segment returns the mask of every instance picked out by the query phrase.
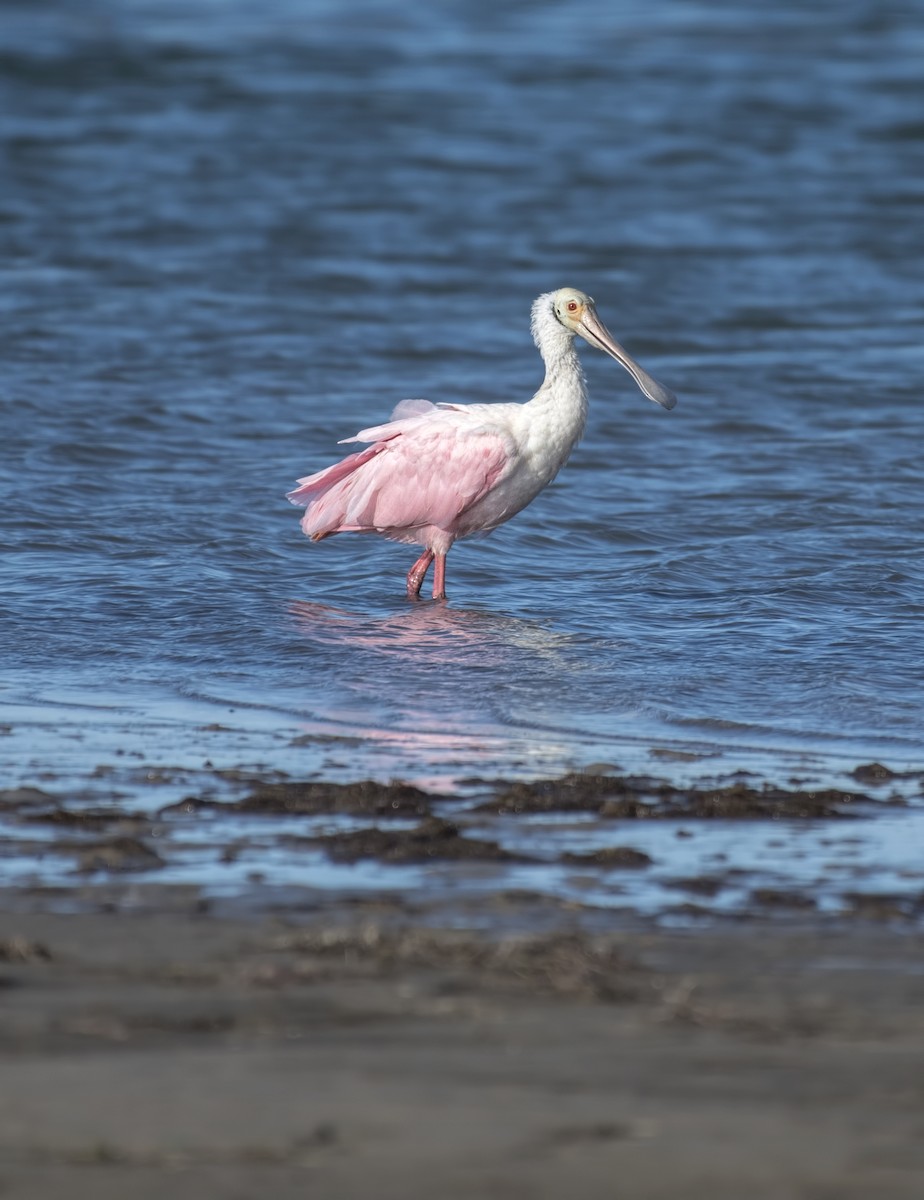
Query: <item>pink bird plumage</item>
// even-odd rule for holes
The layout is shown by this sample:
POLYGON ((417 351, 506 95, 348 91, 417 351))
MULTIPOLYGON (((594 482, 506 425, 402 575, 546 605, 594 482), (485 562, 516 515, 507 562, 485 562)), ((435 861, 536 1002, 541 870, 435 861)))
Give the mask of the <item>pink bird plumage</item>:
POLYGON ((592 298, 568 287, 539 297, 532 308, 532 332, 546 368, 544 383, 527 404, 436 404, 423 400, 402 400, 387 423, 363 430, 343 443, 368 443, 366 448, 302 480, 287 499, 306 508, 300 527, 314 541, 342 532, 375 532, 392 539, 425 547, 407 576, 407 595, 417 599, 429 566, 434 563, 433 599, 445 599, 445 557, 455 540, 492 531, 527 505, 557 474, 580 439, 586 419, 587 401, 584 379, 573 342, 576 334, 618 360, 633 376, 645 395, 669 410, 677 402, 672 392, 643 371, 612 337, 597 316, 592 298))

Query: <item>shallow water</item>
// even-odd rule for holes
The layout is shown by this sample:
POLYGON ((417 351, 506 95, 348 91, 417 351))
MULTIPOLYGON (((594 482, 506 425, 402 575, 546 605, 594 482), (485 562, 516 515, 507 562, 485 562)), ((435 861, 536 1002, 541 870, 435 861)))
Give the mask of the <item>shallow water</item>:
POLYGON ((727 4, 402 5, 226 0, 95 2, 7 6, 0 54, 2 326, 3 646, 0 763, 9 782, 76 779, 119 753, 186 765, 256 763, 301 774, 409 776, 438 783, 466 774, 538 775, 595 762, 667 770, 831 776, 865 758, 921 767, 924 543, 920 218, 924 189, 924 122, 920 86, 922 3, 743 6, 727 4), (413 549, 349 536, 311 547, 283 495, 295 478, 333 461, 337 440, 385 417, 404 396, 460 401, 528 399, 541 377, 527 322, 533 296, 566 283, 593 293, 605 322, 647 368, 681 396, 669 415, 643 399, 613 361, 585 350, 592 405, 586 438, 561 477, 533 506, 487 540, 457 545, 449 559, 450 605, 408 605, 401 592, 413 549))

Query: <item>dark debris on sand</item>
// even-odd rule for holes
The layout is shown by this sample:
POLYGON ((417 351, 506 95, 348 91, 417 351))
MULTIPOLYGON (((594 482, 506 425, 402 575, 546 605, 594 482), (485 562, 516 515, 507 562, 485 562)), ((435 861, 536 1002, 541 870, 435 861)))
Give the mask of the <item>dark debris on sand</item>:
POLYGON ((882 786, 899 778, 899 774, 879 762, 858 765, 851 773, 852 777, 862 784, 869 786, 882 786))
POLYGON ((626 846, 612 846, 600 848, 586 853, 565 852, 560 858, 565 864, 609 868, 619 868, 636 869, 645 868, 652 865, 654 860, 647 854, 634 848, 626 846))
POLYGON ((98 872, 118 873, 157 870, 165 866, 166 862, 156 851, 140 839, 132 837, 115 837, 110 839, 77 847, 78 859, 77 872, 84 874, 92 874, 98 872))
POLYGON ((431 817, 409 830, 384 830, 377 827, 309 838, 287 839, 290 843, 301 843, 322 849, 333 861, 350 863, 363 859, 376 859, 383 862, 408 865, 443 860, 472 860, 510 863, 536 861, 503 849, 495 842, 462 836, 459 826, 447 820, 431 817))
POLYGON ((432 801, 440 798, 409 784, 398 781, 386 784, 370 780, 346 784, 322 781, 276 781, 260 783, 244 797, 234 802, 219 802, 203 797, 189 796, 160 810, 159 816, 193 815, 201 811, 236 812, 257 816, 316 815, 341 815, 406 818, 415 816, 424 817, 430 814, 432 801))
POLYGON ((841 896, 845 906, 842 915, 867 920, 890 922, 902 922, 908 920, 920 920, 924 913, 924 891, 914 894, 847 891, 841 896))
POLYGON ((831 789, 791 791, 768 784, 756 789, 741 781, 723 786, 678 788, 662 780, 643 777, 622 777, 573 773, 560 778, 516 783, 475 810, 482 813, 507 814, 556 812, 592 812, 604 817, 623 819, 835 819, 855 815, 845 809, 851 804, 874 803, 866 794, 831 789))

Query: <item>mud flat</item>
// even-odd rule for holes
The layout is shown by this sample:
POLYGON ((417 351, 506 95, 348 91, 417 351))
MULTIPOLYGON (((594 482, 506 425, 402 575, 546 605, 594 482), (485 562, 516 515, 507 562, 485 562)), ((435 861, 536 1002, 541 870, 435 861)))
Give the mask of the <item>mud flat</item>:
POLYGON ((924 881, 920 864, 921 774, 903 779, 871 763, 837 788, 755 786, 741 778, 682 788, 657 779, 581 774, 525 783, 474 781, 457 795, 434 795, 409 785, 234 778, 230 792, 206 777, 157 775, 146 790, 105 774, 73 792, 23 787, 0 791, 1 858, 18 884, 0 888, 0 1200, 162 1200, 398 1198, 709 1198, 713 1200, 918 1200, 924 1193, 924 881))

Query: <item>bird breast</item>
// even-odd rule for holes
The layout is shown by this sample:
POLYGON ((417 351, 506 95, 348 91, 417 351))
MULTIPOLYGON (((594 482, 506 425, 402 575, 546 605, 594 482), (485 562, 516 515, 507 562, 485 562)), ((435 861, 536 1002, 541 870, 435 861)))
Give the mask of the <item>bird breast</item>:
POLYGON ((528 404, 503 406, 503 414, 496 411, 502 406, 492 405, 494 420, 503 415, 503 425, 510 451, 506 466, 488 493, 480 497, 459 519, 459 536, 493 529, 526 507, 558 474, 581 438, 587 409, 582 405, 567 407, 537 403, 538 397, 528 404))

